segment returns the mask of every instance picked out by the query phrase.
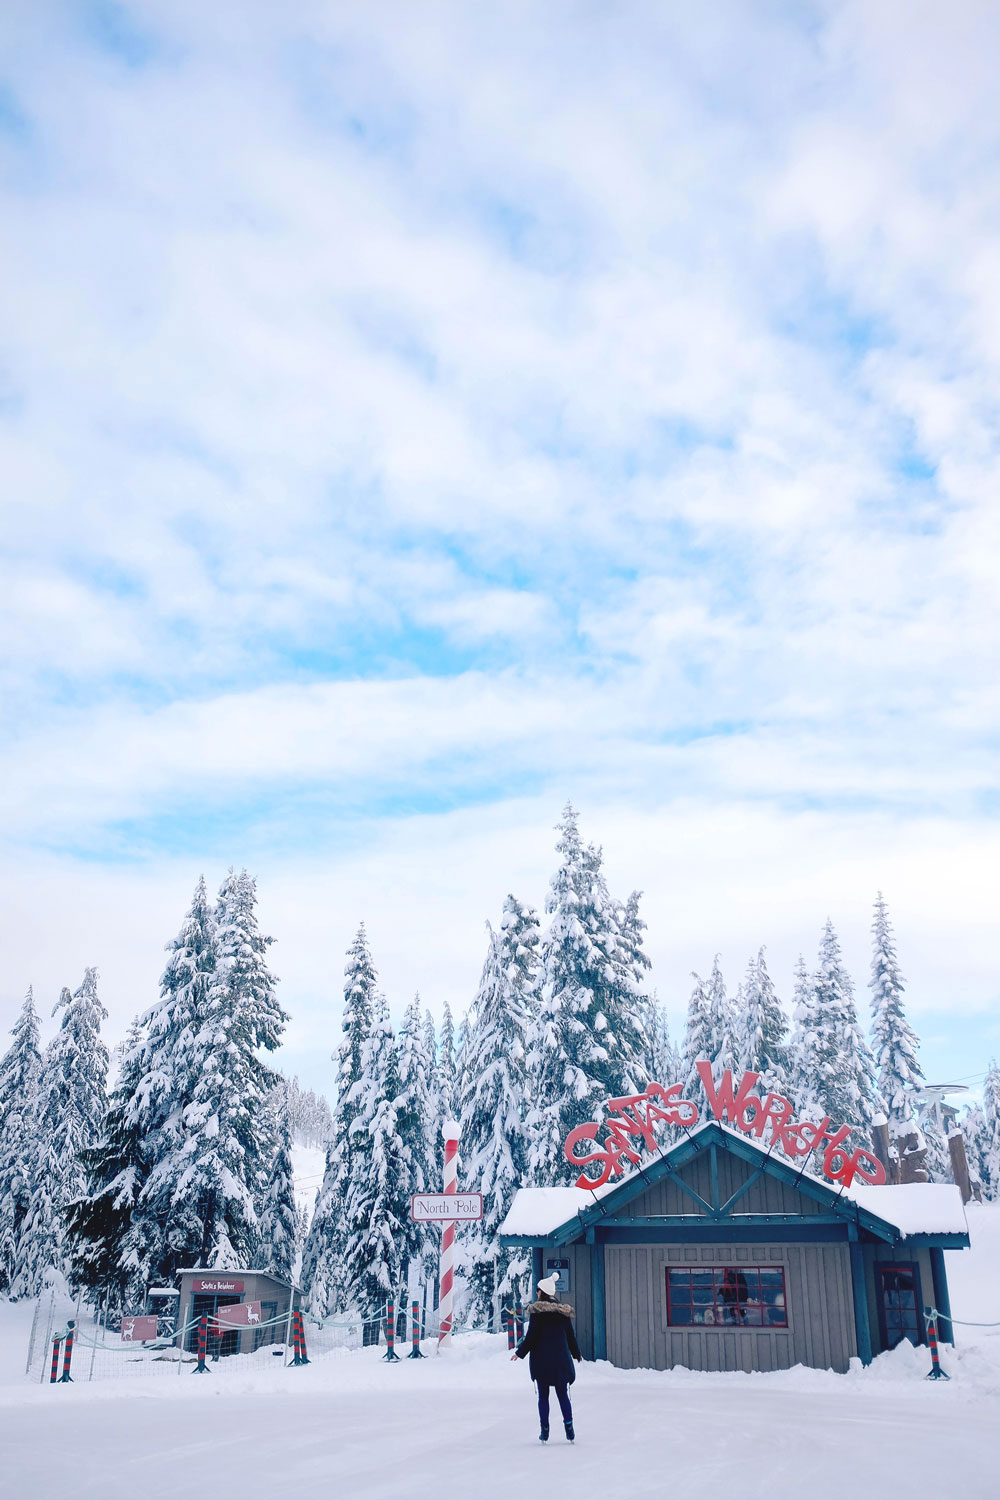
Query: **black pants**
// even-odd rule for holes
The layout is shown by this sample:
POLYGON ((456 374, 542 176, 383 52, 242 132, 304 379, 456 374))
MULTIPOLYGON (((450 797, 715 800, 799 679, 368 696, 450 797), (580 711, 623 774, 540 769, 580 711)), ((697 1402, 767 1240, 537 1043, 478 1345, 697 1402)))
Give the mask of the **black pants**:
MULTIPOLYGON (((549 1428, 549 1398, 550 1384, 537 1382, 538 1408, 541 1429, 547 1432, 549 1428)), ((568 1424, 574 1421, 567 1383, 563 1382, 553 1385, 555 1390, 564 1422, 568 1424)))

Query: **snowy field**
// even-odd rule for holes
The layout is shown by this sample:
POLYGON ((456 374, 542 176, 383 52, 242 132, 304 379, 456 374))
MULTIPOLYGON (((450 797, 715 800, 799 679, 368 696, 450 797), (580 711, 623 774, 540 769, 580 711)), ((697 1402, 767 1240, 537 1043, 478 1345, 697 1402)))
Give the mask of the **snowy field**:
MULTIPOLYGON (((802 1370, 751 1376, 617 1370, 584 1364, 574 1392, 579 1442, 569 1450, 557 1426, 547 1449, 537 1443, 532 1389, 524 1366, 509 1363, 504 1340, 469 1334, 445 1357, 387 1367, 372 1349, 328 1357, 300 1370, 264 1367, 259 1371, 146 1380, 112 1380, 53 1387, 25 1382, 23 1371, 31 1307, 0 1304, 0 1492, 5 1500, 24 1500, 43 1492, 97 1500, 155 1499, 193 1492, 249 1500, 280 1495, 368 1500, 449 1494, 494 1500, 523 1494, 638 1497, 707 1491, 773 1500, 802 1495, 812 1500, 961 1495, 966 1500, 999 1495, 1000 1329, 959 1329, 957 1353, 945 1352, 950 1383, 925 1381, 929 1353, 906 1346, 847 1376, 802 1370)), ((974 1250, 948 1256, 955 1316, 1000 1323, 1000 1208, 969 1210, 974 1250)))

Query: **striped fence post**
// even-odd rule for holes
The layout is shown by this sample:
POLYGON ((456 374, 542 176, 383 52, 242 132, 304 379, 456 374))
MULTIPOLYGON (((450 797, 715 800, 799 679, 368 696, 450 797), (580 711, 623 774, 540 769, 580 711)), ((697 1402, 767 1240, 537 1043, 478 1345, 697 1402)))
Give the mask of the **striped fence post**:
POLYGON ((514 1314, 516 1341, 519 1344, 524 1335, 523 1323, 523 1311, 521 1303, 519 1299, 515 1305, 514 1314))
POLYGON ((502 1322, 507 1334, 508 1351, 513 1351, 517 1344, 515 1329, 513 1310, 508 1304, 504 1304, 502 1311, 502 1322))
POLYGON ((395 1309, 394 1303, 390 1301, 388 1305, 387 1314, 386 1332, 387 1350, 383 1358, 384 1362, 397 1362, 399 1357, 395 1354, 395 1338, 396 1332, 395 1309))
POLYGON ((60 1383, 72 1383, 72 1378, 70 1373, 74 1338, 75 1320, 68 1320, 67 1331, 64 1348, 63 1369, 60 1383))
POLYGON ((197 1334, 197 1363, 192 1373, 210 1373, 206 1361, 208 1337, 208 1318, 205 1314, 198 1319, 197 1334))
POLYGON ((420 1304, 415 1299, 411 1304, 411 1351, 408 1357, 412 1359, 420 1359, 424 1357, 420 1347, 421 1328, 420 1323, 420 1304))
POLYGON ((940 1365, 934 1308, 925 1308, 925 1316, 927 1320, 927 1330, 932 1362, 932 1367, 926 1378, 933 1379, 950 1379, 947 1374, 940 1365))
POLYGON ((292 1364, 296 1366, 306 1365, 310 1363, 307 1355, 303 1316, 301 1310, 296 1310, 293 1321, 294 1335, 294 1347, 295 1351, 292 1364))
POLYGON ((60 1338, 57 1335, 53 1340, 50 1373, 50 1383, 56 1383, 58 1379, 58 1367, 60 1338))

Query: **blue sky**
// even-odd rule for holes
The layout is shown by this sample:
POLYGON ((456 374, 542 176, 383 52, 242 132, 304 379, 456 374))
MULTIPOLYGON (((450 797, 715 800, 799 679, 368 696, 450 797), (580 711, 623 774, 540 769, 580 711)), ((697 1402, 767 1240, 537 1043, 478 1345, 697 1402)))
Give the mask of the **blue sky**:
POLYGON ((0 332, 4 526, 0 586, 5 934, 0 1023, 8 1024, 29 981, 44 1007, 90 963, 100 965, 114 1035, 155 995, 162 954, 200 870, 217 882, 231 862, 253 868, 292 1025, 286 1061, 312 1083, 327 1085, 344 950, 363 916, 396 1014, 417 987, 432 1008, 467 1005, 505 892, 543 903, 559 809, 572 796, 620 894, 642 887, 656 985, 679 1022, 691 979, 718 951, 733 985, 761 942, 786 999, 797 952, 810 958, 831 915, 864 999, 871 900, 881 887, 890 903, 928 1072, 975 1078, 1000 1045, 996 957, 998 537, 997 422, 1000 316, 996 6, 892 3, 660 5, 221 3, 10 6, 0 21, 0 183, 5 301, 0 332))

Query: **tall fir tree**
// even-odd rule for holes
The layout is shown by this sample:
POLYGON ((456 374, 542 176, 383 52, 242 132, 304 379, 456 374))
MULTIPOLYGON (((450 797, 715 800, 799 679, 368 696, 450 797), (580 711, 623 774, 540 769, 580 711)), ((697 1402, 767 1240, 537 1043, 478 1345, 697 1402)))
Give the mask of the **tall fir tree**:
POLYGON ((140 1020, 135 1020, 118 1051, 118 1077, 110 1098, 98 1141, 81 1155, 87 1175, 86 1192, 71 1205, 68 1212, 75 1275, 80 1283, 94 1291, 109 1312, 142 1312, 145 1288, 157 1266, 157 1257, 162 1241, 160 1227, 152 1216, 141 1211, 140 1195, 150 1170, 145 1141, 131 1115, 131 1106, 145 1071, 147 1039, 140 1020))
POLYGON ((33 1187, 30 1166, 35 1154, 37 1100, 41 1070, 38 1015, 35 1009, 32 990, 29 986, 19 1017, 12 1030, 13 1042, 0 1063, 0 1293, 5 1293, 13 1282, 21 1227, 28 1211, 33 1187))
POLYGON ((712 1064, 713 1077, 717 1079, 725 1069, 732 1066, 736 1047, 734 1035, 734 1009, 728 997, 718 955, 716 954, 710 978, 706 981, 694 973, 695 984, 689 999, 684 1049, 685 1079, 685 1097, 701 1099, 703 1089, 695 1065, 700 1061, 708 1061, 712 1064))
POLYGON ((985 1077, 983 1095, 983 1128, 980 1146, 984 1189, 992 1201, 1000 1200, 1000 1070, 995 1059, 990 1064, 985 1077))
POLYGON ((872 1022, 872 1048, 878 1072, 878 1086, 888 1120, 890 1140, 912 1129, 920 1107, 923 1076, 917 1057, 919 1040, 906 1020, 903 1001, 904 981, 899 969, 894 938, 884 898, 880 890, 876 898, 872 928, 873 948, 870 979, 872 1022))
POLYGON ((262 1269, 287 1282, 294 1282, 299 1240, 299 1217, 295 1196, 291 1130, 284 1090, 279 1087, 272 1090, 268 1105, 271 1118, 268 1133, 272 1142, 272 1148, 265 1176, 264 1189, 258 1209, 260 1253, 258 1259, 262 1269))
POLYGON ((800 1109, 812 1108, 830 1116, 834 1123, 851 1125, 862 1139, 870 1138, 871 1123, 881 1107, 875 1080, 875 1063, 859 1024, 851 980, 843 964, 840 946, 831 921, 827 920, 821 940, 818 967, 807 986, 797 996, 793 1045, 796 1103, 800 1109))
POLYGON ((505 1250, 499 1243, 499 1227, 527 1173, 527 1142, 525 1128, 528 1048, 535 1022, 539 958, 539 922, 535 912, 508 894, 498 932, 490 929, 487 955, 470 1018, 459 1102, 464 1186, 483 1195, 483 1217, 463 1238, 463 1261, 469 1283, 473 1318, 495 1328, 502 1300, 514 1292, 530 1265, 525 1252, 505 1250))
POLYGON ((683 1063, 672 1040, 666 1007, 662 1004, 655 991, 646 997, 645 1006, 644 1033, 645 1044, 644 1057, 645 1070, 649 1078, 664 1085, 679 1081, 683 1073, 683 1063))
MULTIPOLYGON (((122 1128, 135 1136, 144 1162, 144 1178, 137 1194, 130 1231, 135 1243, 148 1246, 148 1275, 160 1282, 172 1280, 178 1269, 197 1263, 202 1253, 204 1228, 198 1196, 181 1186, 189 1164, 186 1113, 192 1103, 203 1059, 203 1048, 199 1041, 208 1015, 208 991, 216 969, 216 916, 202 875, 197 882, 188 911, 176 936, 165 946, 168 956, 160 982, 160 999, 140 1019, 136 1060, 122 1069, 123 1081, 135 1068, 135 1080, 130 1099, 122 1099, 122 1128)), ((104 1179, 99 1161, 94 1163, 96 1191, 101 1191, 104 1179)))
POLYGON ((358 1166, 350 1183, 345 1215, 347 1232, 344 1262, 349 1301, 368 1318, 376 1317, 386 1302, 399 1291, 403 1240, 409 1211, 407 1164, 400 1134, 397 1103, 400 1093, 397 1051, 384 995, 377 994, 371 1028, 362 1053, 361 1076, 356 1093, 358 1107, 351 1129, 358 1166))
POLYGON ((184 1111, 186 1165, 178 1181, 177 1194, 196 1202, 202 1226, 201 1264, 219 1270, 255 1263, 260 1232, 253 1198, 262 1173, 260 1123, 277 1076, 258 1056, 260 1050, 274 1051, 279 1044, 287 1016, 278 1004, 274 979, 266 964, 266 951, 273 939, 261 935, 256 921, 256 885, 244 870, 238 875, 231 871, 221 888, 215 914, 215 968, 208 983, 202 1025, 195 1041, 197 1067, 192 1099, 184 1111))
POLYGON ((340 1042, 332 1057, 336 1064, 336 1098, 334 1107, 332 1137, 326 1155, 325 1171, 303 1256, 302 1281, 309 1293, 311 1313, 320 1318, 327 1316, 346 1295, 347 1204, 351 1194, 355 1171, 362 1165, 362 1153, 351 1132, 359 1107, 363 1055, 374 1015, 378 979, 363 921, 348 951, 344 971, 344 1002, 340 1042))
MULTIPOLYGON (((397 1128, 402 1145, 409 1194, 420 1193, 436 1188, 433 1057, 428 1053, 426 1032, 421 1012, 420 996, 418 992, 407 1007, 399 1036, 398 1061, 400 1091, 397 1101, 397 1128)), ((432 1259, 431 1238, 426 1227, 407 1217, 402 1250, 403 1279, 413 1282, 419 1267, 428 1265, 432 1259)))
POLYGON ((739 1015, 738 1056, 733 1062, 738 1071, 750 1070, 760 1074, 759 1090, 782 1092, 788 1087, 789 1062, 787 1042, 788 1022, 772 983, 761 946, 756 956, 749 961, 745 978, 741 988, 741 1005, 739 1015))
POLYGON ((34 1128, 37 1147, 34 1157, 32 1193, 19 1233, 11 1290, 14 1296, 35 1295, 47 1268, 52 1267, 68 1277, 72 1271, 67 1209, 85 1193, 86 1181, 83 1153, 97 1143, 107 1107, 106 1091, 109 1055, 100 1033, 101 1023, 108 1015, 97 993, 97 968, 87 968, 81 986, 72 994, 64 988, 52 1014, 62 1013, 60 1027, 43 1055, 34 1128))
POLYGON ((541 962, 543 998, 537 1042, 539 1106, 532 1144, 532 1171, 541 1180, 569 1180, 574 1170, 564 1158, 560 1145, 568 1131, 598 1114, 607 1098, 637 1091, 647 1080, 643 1062, 642 999, 637 982, 636 923, 627 942, 621 938, 622 909, 610 897, 602 872, 601 849, 581 843, 576 812, 568 803, 558 826, 561 863, 551 883, 546 909, 551 919, 542 941, 541 962))

